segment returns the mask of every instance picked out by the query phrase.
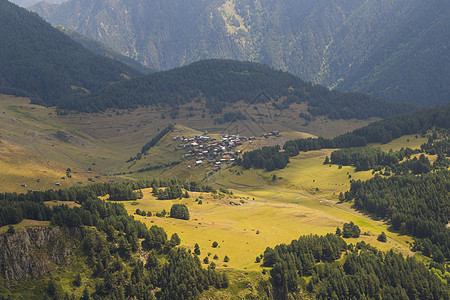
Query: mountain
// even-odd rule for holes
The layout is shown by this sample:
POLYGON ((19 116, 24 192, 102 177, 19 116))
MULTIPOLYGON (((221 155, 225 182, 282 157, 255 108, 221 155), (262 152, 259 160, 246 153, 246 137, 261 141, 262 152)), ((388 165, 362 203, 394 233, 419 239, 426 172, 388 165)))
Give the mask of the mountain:
POLYGON ((5 0, 0 0, 0 92, 31 96, 35 102, 53 106, 57 99, 67 95, 88 93, 97 91, 113 82, 117 82, 140 75, 141 73, 126 65, 108 58, 95 55, 78 43, 74 41, 36 15, 5 0))
POLYGON ((168 0, 105 1, 70 0, 58 5, 39 3, 30 8, 55 25, 60 25, 100 41, 152 68, 162 70, 185 65, 206 58, 228 58, 261 62, 276 68, 288 71, 308 81, 344 90, 364 92, 393 101, 406 101, 422 105, 434 105, 447 103, 450 95, 449 85, 450 75, 449 67, 450 55, 448 44, 450 40, 450 7, 447 0, 433 0, 429 1, 411 0, 383 1, 331 0, 327 1, 299 0, 278 1, 274 0, 229 0, 197 1, 191 3, 168 0))
POLYGON ((56 27, 72 39, 78 42, 83 45, 87 49, 95 54, 110 58, 121 62, 145 74, 150 73, 155 71, 144 66, 135 60, 126 56, 122 55, 113 49, 104 45, 96 40, 84 36, 74 31, 66 29, 60 26, 56 27))
MULTIPOLYGON (((13 0, 9 2, 11 2, 16 4, 20 6, 25 8, 33 5, 37 3, 43 1, 41 0, 13 0)), ((66 0, 45 0, 46 3, 49 3, 56 4, 64 2, 66 0)))
MULTIPOLYGON (((109 86, 97 93, 86 94, 81 96, 62 98, 58 105, 61 108, 83 111, 99 111, 109 108, 131 108, 139 106, 158 105, 167 106, 177 109, 178 105, 195 102, 205 101, 205 106, 211 114, 220 113, 224 108, 229 107, 240 101, 244 101, 248 106, 259 103, 266 103, 278 110, 290 109, 291 104, 307 103, 309 113, 313 116, 320 116, 325 115, 332 119, 367 119, 371 117, 384 117, 412 110, 413 106, 406 104, 393 104, 374 97, 358 93, 344 93, 336 91, 331 91, 325 87, 308 83, 289 73, 273 69, 265 65, 249 62, 243 62, 231 60, 204 60, 182 67, 167 71, 159 72, 109 86)), ((245 117, 240 115, 234 115, 231 119, 245 117)))

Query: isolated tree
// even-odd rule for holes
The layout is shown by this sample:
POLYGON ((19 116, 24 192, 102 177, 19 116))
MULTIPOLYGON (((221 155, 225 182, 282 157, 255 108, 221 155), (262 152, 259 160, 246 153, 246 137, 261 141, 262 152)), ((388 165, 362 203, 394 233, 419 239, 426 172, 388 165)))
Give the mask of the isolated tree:
POLYGON ((352 237, 354 238, 358 238, 360 235, 360 228, 352 222, 348 223, 345 223, 343 226, 343 237, 346 238, 352 237))
POLYGON ((184 204, 173 204, 170 211, 170 217, 178 219, 187 220, 191 219, 190 218, 189 212, 187 206, 184 204))
POLYGON ((387 240, 387 238, 385 232, 383 232, 378 236, 377 240, 381 242, 386 242, 387 240))
POLYGON ((216 242, 215 240, 212 244, 213 249, 214 248, 217 248, 218 246, 217 240, 216 242))
POLYGON ((181 240, 177 233, 176 233, 172 234, 172 235, 170 240, 172 244, 176 246, 176 245, 180 245, 181 241, 181 240))
POLYGON ((198 244, 196 243, 194 247, 194 254, 199 255, 201 254, 200 248, 198 244))

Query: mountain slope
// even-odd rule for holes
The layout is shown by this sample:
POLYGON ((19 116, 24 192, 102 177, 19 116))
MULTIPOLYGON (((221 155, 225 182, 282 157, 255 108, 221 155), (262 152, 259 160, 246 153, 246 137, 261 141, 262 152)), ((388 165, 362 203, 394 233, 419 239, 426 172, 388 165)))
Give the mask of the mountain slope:
POLYGON ((119 62, 92 54, 80 44, 72 40, 36 15, 5 0, 0 0, 0 90, 7 93, 13 93, 32 96, 36 102, 54 105, 56 100, 64 96, 76 93, 83 93, 96 91, 112 82, 116 82, 139 75, 139 72, 119 62))
POLYGON ((147 74, 153 72, 153 70, 146 67, 141 64, 133 59, 126 56, 122 55, 116 51, 91 38, 86 37, 74 31, 66 29, 60 26, 56 27, 72 39, 81 44, 90 51, 95 54, 113 59, 121 62, 137 70, 142 73, 147 74))
POLYGON ((55 25, 60 25, 96 39, 154 69, 169 69, 207 58, 227 58, 256 61, 293 73, 308 81, 346 90, 361 91, 394 101, 408 101, 423 105, 447 104, 449 96, 448 83, 450 79, 448 63, 450 56, 448 45, 450 28, 449 3, 445 0, 434 0, 425 2, 418 0, 381 1, 333 0, 327 1, 297 0, 218 0, 187 3, 172 0, 132 1, 106 1, 71 0, 58 5, 39 3, 31 8, 55 25))
POLYGON ((352 118, 365 119, 372 117, 383 117, 412 110, 413 106, 402 104, 394 104, 363 94, 331 91, 324 87, 304 82, 297 77, 286 72, 274 70, 267 66, 255 63, 229 60, 206 60, 168 71, 159 72, 121 83, 108 87, 97 93, 61 100, 59 107, 84 111, 97 111, 112 107, 123 108, 151 105, 159 105, 175 107, 182 104, 205 100, 205 105, 212 114, 221 112, 223 108, 227 107, 239 101, 244 101, 247 105, 275 101, 268 104, 279 110, 288 109, 292 103, 307 103, 309 112, 313 116, 327 115, 330 119, 348 119, 352 118))

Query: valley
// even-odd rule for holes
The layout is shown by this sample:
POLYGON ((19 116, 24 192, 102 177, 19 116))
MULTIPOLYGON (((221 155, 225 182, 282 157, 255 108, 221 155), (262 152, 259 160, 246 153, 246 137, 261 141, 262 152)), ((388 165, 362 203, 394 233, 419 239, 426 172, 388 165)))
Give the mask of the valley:
POLYGON ((0 300, 42 299, 63 300, 141 299, 146 300, 227 299, 262 299, 267 300, 324 299, 450 299, 450 106, 448 99, 448 3, 442 0, 418 1, 329 1, 219 0, 187 3, 169 0, 101 1, 75 0, 44 2, 15 0, 47 18, 56 28, 36 14, 5 0, 0 0, 0 300))

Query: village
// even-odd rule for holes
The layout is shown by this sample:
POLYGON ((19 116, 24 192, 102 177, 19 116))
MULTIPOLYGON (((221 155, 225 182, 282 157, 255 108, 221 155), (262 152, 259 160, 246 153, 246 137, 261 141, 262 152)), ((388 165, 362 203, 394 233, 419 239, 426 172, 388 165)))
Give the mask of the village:
MULTIPOLYGON (((222 134, 221 139, 219 140, 213 137, 207 136, 208 132, 205 132, 201 135, 197 135, 191 138, 182 137, 178 136, 174 137, 174 140, 184 142, 179 144, 175 150, 189 149, 187 153, 183 155, 183 158, 188 159, 194 158, 195 160, 194 166, 197 166, 207 164, 213 167, 213 172, 217 172, 223 165, 233 164, 243 151, 241 150, 236 150, 237 147, 242 145, 247 142, 251 143, 252 141, 258 139, 254 136, 249 137, 238 135, 222 134)), ((271 136, 280 137, 279 131, 270 131, 272 132, 262 134, 260 138, 267 138, 271 136)), ((188 169, 192 169, 192 165, 188 165, 188 169)))

